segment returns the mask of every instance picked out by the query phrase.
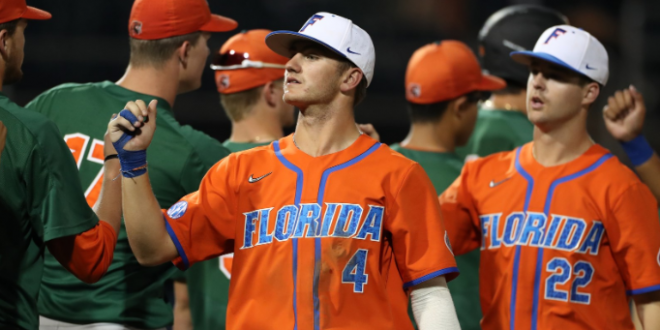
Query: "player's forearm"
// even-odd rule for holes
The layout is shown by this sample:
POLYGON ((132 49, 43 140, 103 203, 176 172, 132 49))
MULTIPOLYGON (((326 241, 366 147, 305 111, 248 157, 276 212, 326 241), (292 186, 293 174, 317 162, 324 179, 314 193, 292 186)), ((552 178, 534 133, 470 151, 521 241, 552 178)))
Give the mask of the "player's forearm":
POLYGON ((656 301, 643 304, 637 304, 637 310, 643 329, 648 330, 655 330, 660 329, 660 301, 656 301))
POLYGON ((94 208, 94 210, 100 220, 104 221, 111 225, 115 232, 115 233, 119 233, 122 213, 121 208, 121 181, 118 177, 120 173, 120 165, 118 159, 110 159, 104 163, 103 182, 99 198, 94 208))
POLYGON ((418 325, 420 330, 460 330, 460 327, 452 299, 444 276, 440 276, 424 282, 412 288, 411 293, 411 305, 415 319, 418 325))
POLYGON ((148 174, 145 174, 140 176, 132 178, 123 178, 122 185, 122 196, 124 219, 128 237, 132 250, 139 262, 144 265, 158 265, 171 260, 177 256, 177 252, 166 230, 164 219, 157 201, 153 193, 148 174))
POLYGON ((660 202, 660 158, 655 152, 652 157, 647 161, 639 166, 635 167, 635 171, 637 172, 641 179, 649 188, 655 197, 659 204, 660 202))

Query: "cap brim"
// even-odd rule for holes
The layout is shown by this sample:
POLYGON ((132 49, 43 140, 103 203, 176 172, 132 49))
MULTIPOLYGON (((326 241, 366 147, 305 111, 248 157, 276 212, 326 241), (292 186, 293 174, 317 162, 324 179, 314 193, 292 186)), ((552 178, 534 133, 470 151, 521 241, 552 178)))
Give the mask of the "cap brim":
POLYGON ((475 90, 484 91, 492 91, 501 89, 505 87, 506 87, 506 82, 502 79, 494 76, 488 75, 484 75, 483 74, 482 79, 479 83, 475 88, 475 90))
POLYGON ((275 31, 268 34, 265 41, 268 47, 276 53, 289 58, 292 56, 292 44, 297 41, 310 41, 321 45, 344 58, 347 56, 333 47, 318 39, 293 31, 275 31))
POLYGON ((510 53, 511 58, 515 61, 522 64, 526 65, 530 65, 533 59, 538 59, 549 62, 568 69, 581 75, 585 74, 574 68, 570 65, 558 58, 550 54, 541 52, 525 51, 516 51, 510 53))
POLYGON ((211 20, 202 26, 199 30, 209 32, 225 32, 233 30, 238 27, 238 23, 234 20, 230 18, 214 14, 211 15, 211 20))
POLYGON ((36 7, 27 6, 27 10, 25 11, 21 17, 21 18, 31 20, 46 20, 52 18, 52 16, 50 13, 40 9, 34 8, 36 7))

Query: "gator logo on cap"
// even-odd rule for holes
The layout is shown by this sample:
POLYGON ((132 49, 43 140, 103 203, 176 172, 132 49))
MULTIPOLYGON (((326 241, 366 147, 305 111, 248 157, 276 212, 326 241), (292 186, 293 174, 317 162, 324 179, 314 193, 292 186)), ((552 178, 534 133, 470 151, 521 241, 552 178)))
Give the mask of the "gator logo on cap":
POLYGON ((421 87, 419 84, 415 83, 411 83, 409 86, 409 92, 412 97, 419 98, 421 95, 421 87))
POLYGON ((132 36, 135 36, 141 34, 142 30, 142 22, 136 20, 132 22, 131 23, 130 31, 132 36))

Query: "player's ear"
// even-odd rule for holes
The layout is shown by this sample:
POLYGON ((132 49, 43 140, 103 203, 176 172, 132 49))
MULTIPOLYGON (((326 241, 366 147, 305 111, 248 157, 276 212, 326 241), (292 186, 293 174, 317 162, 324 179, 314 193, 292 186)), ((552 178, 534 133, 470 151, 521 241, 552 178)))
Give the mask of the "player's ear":
POLYGON ((189 54, 192 46, 190 42, 186 40, 181 45, 176 51, 176 55, 178 58, 179 63, 185 68, 187 67, 189 59, 189 54))
POLYGON ((599 95, 600 91, 600 85, 595 82, 591 82, 584 86, 583 91, 583 96, 582 105, 588 105, 586 106, 593 104, 599 95))
POLYGON ((7 60, 8 56, 8 44, 7 40, 9 37, 8 30, 4 29, 0 31, 0 54, 5 61, 7 60))
POLYGON ((469 106, 467 96, 463 95, 455 99, 450 102, 448 111, 451 111, 453 116, 457 117, 458 119, 462 118, 464 113, 468 108, 469 106))
POLYGON ((273 81, 270 81, 263 86, 262 92, 262 96, 266 102, 270 107, 276 107, 277 105, 277 94, 275 90, 275 86, 273 81))
POLYGON ((345 93, 352 89, 356 89, 362 79, 363 75, 362 71, 356 67, 352 67, 345 72, 342 76, 342 82, 340 86, 340 90, 345 93))

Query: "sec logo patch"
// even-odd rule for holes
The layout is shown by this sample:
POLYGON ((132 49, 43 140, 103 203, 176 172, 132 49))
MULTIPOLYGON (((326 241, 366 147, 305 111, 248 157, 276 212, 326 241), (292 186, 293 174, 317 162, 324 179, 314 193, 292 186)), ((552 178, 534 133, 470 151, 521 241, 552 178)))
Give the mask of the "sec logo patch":
POLYGON ((168 216, 173 219, 177 219, 183 216, 186 212, 188 203, 185 201, 180 201, 170 207, 167 212, 168 216))

